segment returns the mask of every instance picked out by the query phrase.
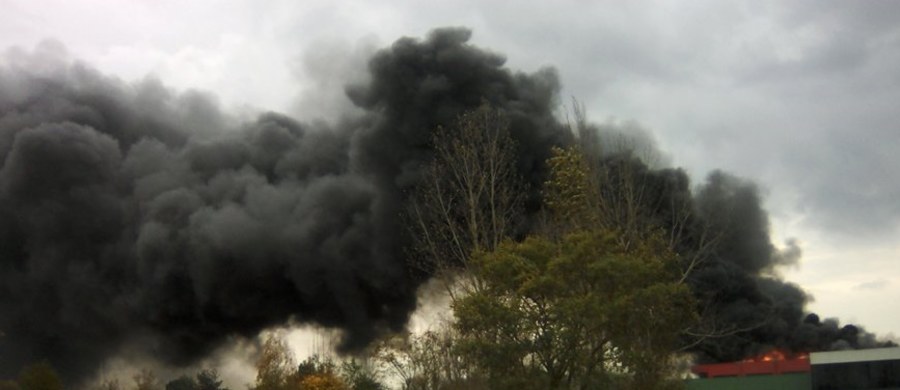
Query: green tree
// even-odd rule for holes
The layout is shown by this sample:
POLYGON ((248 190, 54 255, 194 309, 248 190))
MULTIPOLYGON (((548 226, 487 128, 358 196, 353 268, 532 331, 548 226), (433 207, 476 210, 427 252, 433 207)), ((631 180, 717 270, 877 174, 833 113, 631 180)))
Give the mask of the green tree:
POLYGON ((197 373, 195 379, 196 377, 197 390, 229 390, 222 386, 222 381, 219 376, 218 371, 214 369, 204 369, 197 373))
POLYGON ((461 337, 456 346, 459 353, 477 363, 492 388, 547 389, 633 388, 638 389, 661 388, 669 378, 673 353, 677 348, 679 332, 694 320, 694 305, 690 291, 679 279, 677 258, 658 234, 647 234, 639 241, 599 224, 600 215, 593 199, 593 179, 578 150, 557 149, 548 163, 551 173, 543 191, 548 215, 544 234, 534 235, 519 243, 507 241, 494 250, 475 253, 470 269, 483 287, 454 302, 455 326, 461 337))
POLYGON ((21 372, 18 379, 18 385, 21 390, 61 390, 63 387, 61 380, 51 365, 47 361, 44 361, 25 367, 21 372))
POLYGON ((577 230, 591 229, 601 226, 600 199, 596 177, 580 151, 573 147, 564 149, 557 147, 553 147, 551 156, 547 161, 549 176, 542 190, 548 226, 544 226, 543 234, 554 236, 577 230))
POLYGON ((330 358, 323 358, 317 354, 313 354, 299 364, 297 367, 296 376, 300 379, 313 375, 326 373, 331 374, 337 371, 336 363, 330 358))
POLYGON ((369 366, 358 363, 356 360, 345 361, 341 366, 341 376, 352 390, 387 390, 386 386, 380 382, 378 375, 369 366))
MULTIPOLYGON (((662 168, 659 164, 661 158, 650 140, 624 134, 640 134, 641 130, 634 124, 623 124, 628 130, 612 124, 598 126, 587 122, 583 105, 573 100, 574 121, 569 123, 573 133, 578 134, 577 152, 584 156, 592 191, 597 193, 591 197, 597 226, 618 231, 624 243, 663 238, 671 250, 679 254, 680 282, 693 285, 697 302, 698 320, 683 330, 681 350, 689 350, 714 338, 712 345, 720 345, 723 340, 742 340, 739 335, 759 328, 774 320, 774 312, 754 322, 735 323, 731 317, 721 311, 721 305, 714 296, 703 293, 706 288, 699 288, 692 280, 697 272, 709 265, 715 266, 735 227, 743 224, 720 223, 729 219, 718 215, 718 210, 708 206, 715 203, 703 200, 705 191, 692 195, 686 174, 679 169, 662 168)), ((726 205, 725 210, 734 210, 726 205)))
POLYGON ((180 377, 175 379, 168 382, 165 386, 165 390, 198 390, 198 385, 196 380, 189 376, 183 375, 180 377))
POLYGON ((462 335, 458 350, 478 363, 490 380, 492 388, 526 388, 545 389, 578 388, 585 389, 611 385, 616 377, 635 383, 635 388, 652 388, 663 381, 670 372, 667 365, 676 347, 679 332, 692 318, 693 301, 687 287, 674 281, 678 273, 671 267, 671 254, 651 243, 629 251, 623 248, 613 233, 598 231, 569 233, 558 241, 533 236, 521 243, 507 242, 495 251, 477 256, 474 260, 480 267, 478 274, 486 287, 455 302, 456 327, 462 335))

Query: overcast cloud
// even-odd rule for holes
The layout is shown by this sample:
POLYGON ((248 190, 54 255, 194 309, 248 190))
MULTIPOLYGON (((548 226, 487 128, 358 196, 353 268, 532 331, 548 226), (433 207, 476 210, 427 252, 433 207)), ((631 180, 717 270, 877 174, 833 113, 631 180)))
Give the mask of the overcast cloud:
POLYGON ((48 1, 0 0, 0 49, 15 46, 31 51, 44 39, 53 39, 62 45, 43 45, 41 50, 68 51, 68 55, 130 82, 153 76, 175 88, 213 91, 225 106, 239 113, 272 109, 307 118, 329 118, 349 106, 342 85, 363 78, 366 55, 402 36, 422 36, 435 26, 460 25, 474 29, 473 43, 506 55, 510 67, 530 72, 549 65, 557 69, 563 84, 563 97, 573 96, 585 104, 593 121, 635 121, 652 134, 674 165, 686 167, 697 183, 711 169, 720 168, 756 181, 764 191, 773 218, 774 242, 797 237, 805 255, 797 267, 781 271, 813 294, 818 314, 859 322, 877 333, 900 332, 900 311, 883 309, 884 302, 900 301, 900 106, 900 2, 777 1, 605 2, 560 1, 356 2, 310 1, 191 1, 48 1))

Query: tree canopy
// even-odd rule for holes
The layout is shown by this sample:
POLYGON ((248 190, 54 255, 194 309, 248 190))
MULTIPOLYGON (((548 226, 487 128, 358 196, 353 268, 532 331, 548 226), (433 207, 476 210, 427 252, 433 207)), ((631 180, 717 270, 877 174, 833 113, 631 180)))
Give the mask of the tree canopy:
POLYGON ((669 378, 672 357, 681 331, 694 321, 694 302, 687 286, 679 282, 677 257, 659 237, 650 236, 638 242, 622 239, 622 233, 596 223, 597 216, 591 202, 592 180, 579 151, 558 149, 548 165, 551 170, 544 194, 550 222, 545 234, 533 234, 521 242, 506 240, 493 250, 475 252, 469 269, 484 287, 454 301, 455 326, 461 336, 457 351, 475 362, 493 388, 584 389, 616 385, 637 388, 658 388, 669 378))
POLYGON ((540 237, 531 237, 520 243, 508 241, 492 252, 479 254, 475 260, 485 288, 462 298, 455 303, 456 326, 462 336, 458 350, 475 360, 490 380, 493 388, 533 388, 537 389, 592 388, 612 384, 617 378, 634 383, 658 383, 669 374, 668 359, 676 348, 679 331, 691 322, 693 302, 687 286, 675 282, 677 274, 671 266, 672 256, 650 244, 627 250, 621 246, 614 233, 599 231, 584 231, 567 234, 559 242, 540 237))

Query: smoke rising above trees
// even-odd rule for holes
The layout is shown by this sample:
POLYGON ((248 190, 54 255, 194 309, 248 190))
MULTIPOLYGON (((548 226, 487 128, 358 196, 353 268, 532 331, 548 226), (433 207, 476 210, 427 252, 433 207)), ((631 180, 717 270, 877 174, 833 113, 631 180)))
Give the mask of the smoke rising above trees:
MULTIPOLYGON (((7 56, 0 66, 0 327, 0 376, 9 377, 27 363, 47 358, 66 380, 82 380, 126 345, 173 364, 187 364, 205 356, 232 335, 253 337, 265 328, 296 320, 344 330, 341 348, 351 350, 365 345, 382 332, 402 330, 415 305, 415 288, 431 275, 410 267, 405 249, 411 243, 401 215, 432 154, 432 131, 485 102, 505 114, 516 152, 515 171, 529 186, 525 201, 526 213, 535 213, 551 147, 574 143, 572 133, 556 118, 559 84, 552 68, 529 74, 508 70, 501 55, 468 44, 471 33, 464 29, 438 29, 424 39, 403 38, 375 54, 369 63, 370 82, 346 87, 347 97, 366 113, 328 124, 302 122, 274 112, 243 122, 221 111, 214 98, 197 92, 175 93, 151 79, 132 84, 98 73, 88 65, 54 58, 41 49, 7 56)), ((728 329, 744 330, 724 338, 708 338, 696 347, 712 360, 739 357, 768 346, 806 347, 863 346, 872 338, 861 330, 833 332, 832 322, 804 316, 805 293, 767 273, 786 258, 770 242, 767 217, 754 186, 723 173, 714 174, 695 192, 683 170, 650 168, 634 156, 621 150, 597 152, 597 163, 639 181, 645 193, 634 206, 654 224, 670 229, 676 219, 684 229, 673 243, 680 254, 703 248, 703 261, 690 276, 690 287, 728 329), (710 229, 719 232, 714 246, 707 246, 701 237, 710 229)))

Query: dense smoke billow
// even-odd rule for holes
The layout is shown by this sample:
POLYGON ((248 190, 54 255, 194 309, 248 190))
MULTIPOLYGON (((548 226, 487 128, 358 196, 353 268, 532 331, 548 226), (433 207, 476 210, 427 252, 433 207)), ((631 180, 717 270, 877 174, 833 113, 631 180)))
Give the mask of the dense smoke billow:
POLYGON ((0 73, 0 307, 0 357, 0 375, 9 376, 26 362, 47 358, 69 378, 82 378, 123 345, 136 345, 166 361, 181 365, 204 356, 230 335, 255 336, 261 329, 293 319, 344 330, 343 348, 365 346, 379 331, 402 328, 415 305, 415 290, 422 276, 410 274, 403 256, 405 230, 400 222, 404 194, 416 182, 419 168, 428 157, 429 131, 486 100, 510 113, 515 127, 523 171, 535 171, 561 133, 552 116, 557 85, 554 73, 518 74, 503 68, 503 57, 467 45, 468 30, 438 30, 422 42, 405 38, 375 55, 370 64, 371 83, 348 88, 349 97, 368 114, 324 129, 270 112, 249 123, 238 123, 219 111, 212 99, 196 93, 174 94, 153 80, 131 85, 98 73, 84 64, 55 63, 39 51, 8 58, 0 73))
MULTIPOLYGON (((524 75, 505 68, 503 56, 469 45, 469 30, 441 28, 422 40, 405 38, 376 53, 369 63, 370 82, 348 86, 347 96, 366 113, 331 124, 309 124, 270 112, 244 124, 219 110, 213 98, 197 93, 174 93, 153 80, 130 84, 101 74, 86 65, 56 60, 39 49, 32 53, 13 52, 0 64, 0 314, 0 376, 9 377, 27 363, 46 358, 70 380, 83 379, 127 344, 171 364, 187 364, 206 355, 232 335, 253 337, 261 330, 293 319, 343 330, 342 348, 353 349, 366 344, 383 331, 402 329, 415 305, 415 288, 428 277, 411 271, 404 258, 407 232, 401 221, 405 196, 418 181, 422 165, 429 159, 430 131, 485 101, 509 114, 521 174, 531 182, 536 199, 544 162, 552 146, 573 142, 570 132, 552 115, 557 107, 558 81, 552 69, 524 75)), ((698 296, 713 303, 719 319, 739 327, 761 323, 733 336, 700 344, 700 350, 713 359, 740 357, 759 345, 831 348, 840 339, 848 346, 860 346, 870 335, 804 314, 805 293, 766 273, 786 257, 770 244, 766 216, 754 187, 724 174, 713 175, 697 194, 691 193, 686 175, 675 169, 651 170, 640 162, 605 154, 604 161, 634 163, 659 189, 658 195, 689 203, 697 224, 725 231, 713 254, 690 280, 698 296)))
POLYGON ((720 171, 714 172, 696 188, 692 189, 687 175, 680 169, 665 168, 653 169, 633 151, 649 149, 628 146, 599 152, 599 167, 607 184, 602 185, 601 195, 619 209, 628 209, 627 196, 636 188, 640 189, 639 213, 622 213, 642 224, 664 228, 682 262, 682 269, 688 271, 685 279, 698 299, 702 324, 686 333, 685 342, 701 361, 734 361, 757 356, 774 348, 798 353, 839 349, 873 348, 894 345, 890 342, 878 342, 874 335, 855 325, 841 326, 835 318, 821 321, 818 315, 804 311, 809 297, 800 287, 780 279, 774 267, 795 263, 802 253, 795 241, 788 241, 785 248, 780 250, 771 243, 767 213, 762 209, 760 196, 754 184, 720 171))

